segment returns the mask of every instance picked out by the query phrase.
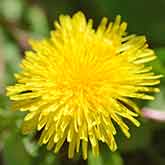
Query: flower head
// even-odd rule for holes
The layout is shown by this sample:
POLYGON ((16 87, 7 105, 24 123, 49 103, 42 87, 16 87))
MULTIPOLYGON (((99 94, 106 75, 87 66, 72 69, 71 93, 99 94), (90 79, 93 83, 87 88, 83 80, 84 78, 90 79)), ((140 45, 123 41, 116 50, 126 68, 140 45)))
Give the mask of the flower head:
POLYGON ((138 127, 139 123, 135 118, 139 113, 139 109, 131 98, 144 99, 153 99, 153 96, 149 96, 150 92, 158 92, 160 89, 151 86, 159 84, 160 75, 154 75, 150 66, 144 64, 151 61, 156 58, 153 50, 149 49, 144 36, 128 35, 125 31, 128 23, 122 22, 121 24, 120 16, 117 16, 115 22, 108 23, 107 18, 103 18, 100 24, 96 30, 92 27, 93 24, 91 19, 87 20, 82 12, 78 12, 71 17, 67 15, 60 15, 59 22, 55 22, 55 30, 51 32, 51 38, 38 41, 30 41, 33 50, 25 52, 26 56, 21 65, 22 71, 15 75, 17 82, 15 85, 7 88, 7 94, 14 103, 14 108, 23 111, 27 111, 22 128, 24 133, 28 133, 34 130, 43 130, 39 142, 42 144, 47 144, 47 148, 58 152, 62 146, 65 140, 69 143, 68 152, 68 157, 72 158, 75 152, 79 152, 80 146, 81 145, 84 160, 87 158, 88 145, 90 142, 94 155, 99 154, 99 140, 107 144, 112 151, 116 151, 117 147, 114 137, 116 130, 113 123, 116 122, 127 137, 130 137, 129 129, 123 120, 124 118, 129 120, 138 127))

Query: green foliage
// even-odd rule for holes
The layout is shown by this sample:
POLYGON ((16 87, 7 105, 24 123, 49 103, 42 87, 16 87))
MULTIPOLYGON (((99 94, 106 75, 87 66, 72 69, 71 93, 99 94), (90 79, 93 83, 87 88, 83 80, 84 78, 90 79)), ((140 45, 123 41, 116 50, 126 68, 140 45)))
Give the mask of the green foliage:
POLYGON ((105 149, 103 150, 102 151, 98 157, 94 157, 92 153, 93 152, 89 152, 88 165, 123 165, 123 161, 119 153, 120 152, 115 152, 113 153, 108 151, 108 150, 105 149))
POLYGON ((33 34, 41 37, 49 35, 48 34, 48 24, 47 19, 43 10, 40 8, 36 6, 28 8, 26 15, 27 21, 29 23, 30 27, 30 29, 29 29, 33 34))
POLYGON ((28 154, 26 152, 22 142, 22 138, 19 134, 17 130, 13 130, 15 129, 13 128, 7 137, 4 142, 4 159, 5 163, 11 165, 9 164, 14 165, 20 165, 20 162, 23 165, 29 165, 30 163, 30 159, 28 158, 30 158, 28 154))
POLYGON ((23 2, 25 1, 21 0, 0 0, 0 15, 1 15, 6 19, 11 21, 16 20, 18 21, 21 17, 21 16, 23 9, 23 2))

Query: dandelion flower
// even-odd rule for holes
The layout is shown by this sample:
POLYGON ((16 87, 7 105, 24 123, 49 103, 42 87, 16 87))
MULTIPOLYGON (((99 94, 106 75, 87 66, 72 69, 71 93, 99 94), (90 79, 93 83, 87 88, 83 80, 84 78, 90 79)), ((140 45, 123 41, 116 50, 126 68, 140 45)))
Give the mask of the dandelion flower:
POLYGON ((127 22, 121 22, 121 17, 117 16, 114 22, 108 23, 107 18, 103 18, 97 29, 93 29, 93 23, 92 19, 87 20, 82 12, 78 12, 71 17, 67 15, 60 15, 59 21, 55 22, 55 30, 51 31, 50 38, 38 41, 34 40, 29 40, 33 50, 25 51, 25 57, 21 64, 22 71, 15 75, 17 81, 15 85, 7 88, 7 94, 13 102, 13 108, 22 111, 27 111, 22 127, 23 133, 27 134, 35 130, 42 132, 38 143, 47 145, 48 150, 53 150, 56 154, 66 140, 68 143, 68 157, 73 158, 75 153, 80 151, 81 147, 83 158, 87 160, 88 147, 90 143, 94 156, 99 155, 99 141, 107 144, 111 151, 115 151, 117 147, 114 136, 116 134, 116 130, 114 126, 114 121, 119 126, 126 137, 130 137, 129 129, 123 120, 127 119, 137 126, 140 125, 136 118, 139 114, 139 110, 132 98, 152 100, 154 97, 149 95, 152 92, 159 92, 158 88, 151 86, 159 84, 160 75, 155 75, 152 71, 152 67, 144 65, 156 58, 153 50, 149 49, 144 36, 127 35, 126 30, 127 26, 127 22))

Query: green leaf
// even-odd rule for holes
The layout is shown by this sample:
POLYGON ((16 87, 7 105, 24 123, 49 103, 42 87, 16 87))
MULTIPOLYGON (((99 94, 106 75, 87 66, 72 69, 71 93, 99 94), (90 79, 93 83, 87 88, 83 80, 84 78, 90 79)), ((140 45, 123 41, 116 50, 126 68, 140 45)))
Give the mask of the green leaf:
POLYGON ((35 142, 34 139, 31 139, 35 137, 31 136, 26 136, 22 139, 23 141, 23 142, 26 152, 33 157, 37 156, 38 154, 39 145, 36 144, 36 140, 35 142))
POLYGON ((155 49, 155 52, 158 58, 151 63, 151 64, 153 67, 154 72, 158 73, 156 74, 161 74, 165 75, 165 48, 158 48, 160 49, 155 49))
POLYGON ((4 54, 6 65, 5 69, 6 73, 5 74, 5 78, 6 84, 8 84, 13 83, 14 79, 14 73, 18 72, 19 70, 19 64, 21 60, 20 51, 19 53, 19 48, 12 42, 8 42, 10 41, 6 42, 5 41, 4 48, 4 54))
POLYGON ((54 153, 47 150, 45 146, 36 146, 38 147, 37 154, 38 155, 33 156, 33 158, 31 162, 31 165, 37 165, 35 164, 40 165, 58 165, 59 163, 59 161, 57 157, 54 153))
POLYGON ((15 20, 15 21, 20 19, 23 11, 23 2, 25 1, 21 0, 1 0, 0 5, 0 14, 6 19, 11 21, 15 20))
POLYGON ((47 152, 46 154, 45 152, 45 157, 43 161, 40 161, 42 162, 38 165, 59 165, 59 162, 55 154, 48 151, 47 152))
POLYGON ((4 143, 4 158, 5 164, 10 165, 28 165, 30 164, 30 160, 28 155, 25 151, 24 146, 22 142, 22 138, 18 133, 16 130, 13 130, 6 139, 4 143))
POLYGON ((140 123, 141 123, 140 127, 131 126, 130 122, 129 125, 131 136, 129 139, 124 136, 121 131, 118 131, 118 135, 116 139, 117 139, 118 145, 119 150, 123 152, 130 152, 138 150, 147 148, 151 143, 152 133, 152 126, 150 122, 145 120, 143 120, 141 119, 140 123))
POLYGON ((158 48, 156 49, 155 50, 155 51, 160 61, 164 64, 165 64, 165 48, 158 48))
POLYGON ((1 109, 5 109, 6 110, 8 108, 9 100, 7 96, 1 95, 0 96, 0 107, 1 109))
POLYGON ((104 165, 103 162, 102 158, 103 157, 99 156, 96 158, 94 157, 92 152, 90 151, 89 150, 88 161, 88 165, 104 165))
POLYGON ((98 157, 94 157, 91 151, 89 152, 88 159, 88 165, 123 165, 123 161, 119 153, 120 152, 110 152, 110 150, 106 148, 102 148, 102 149, 99 156, 98 157))
POLYGON ((33 7, 28 8, 26 15, 27 13, 27 21, 30 25, 30 29, 33 34, 39 37, 42 37, 48 35, 49 28, 47 19, 45 15, 43 10, 37 6, 33 6, 33 7))
POLYGON ((18 45, 9 38, 5 32, 6 31, 2 28, 0 28, 0 36, 1 34, 0 43, 0 47, 2 54, 5 65, 3 79, 5 84, 9 84, 13 82, 14 78, 13 73, 14 75, 14 73, 19 71, 19 65, 21 58, 20 51, 18 45))
POLYGON ((165 92, 163 92, 165 89, 165 88, 161 88, 160 90, 162 91, 160 93, 156 94, 155 99, 154 101, 150 101, 147 106, 148 107, 149 107, 152 109, 161 111, 159 110, 164 111, 165 111, 164 107, 165 109, 165 103, 164 105, 165 99, 165 92))

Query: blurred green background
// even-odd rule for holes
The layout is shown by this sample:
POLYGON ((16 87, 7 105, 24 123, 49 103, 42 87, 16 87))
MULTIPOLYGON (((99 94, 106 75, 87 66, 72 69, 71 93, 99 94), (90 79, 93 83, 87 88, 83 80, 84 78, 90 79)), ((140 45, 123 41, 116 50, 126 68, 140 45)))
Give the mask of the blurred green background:
MULTIPOLYGON (((14 83, 14 79, 13 74, 19 70, 19 64, 21 59, 24 55, 24 51, 29 48, 27 41, 28 38, 40 38, 49 36, 49 32, 53 27, 53 21, 57 19, 60 14, 72 14, 80 9, 89 17, 93 17, 96 26, 97 26, 102 16, 106 16, 112 21, 118 13, 121 15, 123 19, 129 23, 128 30, 129 33, 143 34, 147 36, 148 42, 151 48, 153 48, 157 54, 158 58, 153 64, 153 67, 156 73, 165 74, 165 0, 140 0, 136 1, 130 0, 50 0, 0 0, 0 165, 66 165, 64 164, 73 165, 143 165, 147 164, 152 165, 165 165, 165 121, 159 122, 155 119, 152 120, 147 116, 139 118, 141 122, 141 128, 136 128, 130 124, 132 136, 131 139, 127 139, 119 132, 116 138, 118 143, 119 150, 113 154, 105 145, 101 144, 100 156, 95 160, 90 151, 88 160, 84 161, 78 156, 73 160, 67 160, 67 149, 64 149, 57 155, 47 151, 45 146, 39 147, 37 143, 39 133, 34 135, 23 136, 20 131, 20 125, 23 114, 19 112, 14 113, 10 111, 10 103, 7 97, 5 97, 5 86, 14 83)), ((161 116, 165 115, 165 81, 163 77, 160 85, 161 93, 157 94, 155 102, 139 102, 140 106, 149 108, 156 112, 161 113, 161 116)))

